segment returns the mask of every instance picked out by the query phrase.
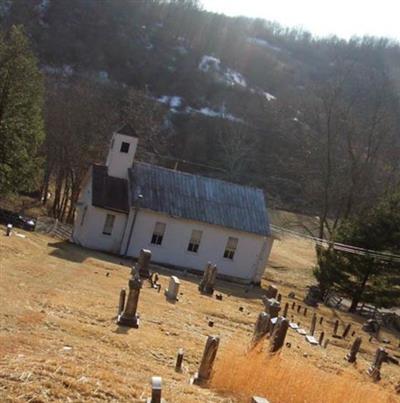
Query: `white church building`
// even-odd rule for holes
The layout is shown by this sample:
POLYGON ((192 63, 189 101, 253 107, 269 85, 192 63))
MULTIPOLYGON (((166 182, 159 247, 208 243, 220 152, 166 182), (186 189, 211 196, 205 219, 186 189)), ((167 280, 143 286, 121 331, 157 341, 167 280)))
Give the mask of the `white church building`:
POLYGON ((79 197, 72 238, 75 243, 85 247, 136 258, 143 247, 152 251, 152 262, 173 267, 198 271, 202 271, 209 261, 218 266, 218 277, 249 283, 260 283, 273 244, 263 190, 170 169, 134 160, 138 142, 133 128, 125 126, 113 134, 107 160, 105 165, 92 165, 87 174, 79 197))

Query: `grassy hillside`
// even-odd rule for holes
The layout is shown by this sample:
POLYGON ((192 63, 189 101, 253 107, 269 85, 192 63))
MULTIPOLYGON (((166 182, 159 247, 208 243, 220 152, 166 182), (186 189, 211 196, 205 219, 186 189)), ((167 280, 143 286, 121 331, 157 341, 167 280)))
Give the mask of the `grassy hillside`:
MULTIPOLYGON (((349 321, 357 333, 364 338, 357 365, 348 364, 343 358, 352 340, 333 340, 326 350, 308 345, 303 338, 290 330, 287 337, 291 347, 285 347, 275 358, 268 358, 266 351, 245 352, 256 318, 262 307, 259 290, 218 281, 217 291, 223 294, 223 301, 200 295, 197 289, 198 277, 175 272, 182 280, 180 300, 175 304, 168 303, 163 295, 144 283, 139 302, 141 321, 139 329, 118 328, 115 323, 119 289, 127 286, 130 262, 81 248, 40 234, 18 231, 27 238, 0 236, 0 398, 1 402, 98 401, 140 401, 150 395, 149 379, 153 375, 162 375, 164 383, 164 397, 171 402, 247 402, 250 395, 256 393, 266 396, 272 403, 285 402, 395 402, 394 387, 400 376, 399 366, 383 364, 382 381, 374 385, 365 372, 379 343, 369 343, 366 334, 360 330, 362 321, 357 317, 323 307, 315 311, 326 318, 323 325, 317 325, 317 336, 322 329, 330 339, 334 319, 340 319, 340 332, 349 321), (189 378, 197 370, 206 338, 210 334, 220 334, 221 342, 212 383, 205 388, 189 385, 189 378), (185 348, 184 372, 180 375, 173 370, 178 348, 185 348), (214 320, 214 328, 208 326, 208 319, 214 320)), ((289 290, 296 292, 296 302, 300 303, 306 287, 312 280, 311 273, 314 257, 312 245, 300 240, 287 238, 276 241, 263 284, 276 283, 286 303, 289 290)), ((155 266, 164 291, 172 272, 155 266)), ((392 341, 386 348, 393 354, 397 351, 397 335, 385 331, 382 335, 392 341)), ((289 312, 308 329, 312 313, 310 308, 307 317, 289 312)))

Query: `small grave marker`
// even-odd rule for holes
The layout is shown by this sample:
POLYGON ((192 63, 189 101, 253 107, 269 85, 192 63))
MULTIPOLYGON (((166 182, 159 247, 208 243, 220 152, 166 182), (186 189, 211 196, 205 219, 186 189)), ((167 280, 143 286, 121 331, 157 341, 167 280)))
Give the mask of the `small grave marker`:
POLYGON ((139 327, 139 316, 137 313, 137 309, 140 292, 142 285, 140 278, 137 276, 130 278, 128 285, 129 285, 129 291, 127 299, 126 304, 122 313, 118 316, 117 323, 119 325, 137 328, 139 327))
POLYGON ((151 251, 147 249, 141 249, 140 252, 137 265, 138 265, 138 268, 139 276, 146 279, 150 278, 151 274, 149 270, 149 266, 151 258, 151 251))
POLYGON ((357 337, 352 344, 352 345, 349 352, 345 357, 348 362, 353 363, 357 360, 356 359, 357 354, 359 351, 362 341, 361 337, 357 337))
POLYGON ((147 399, 147 403, 165 403, 165 400, 161 398, 162 392, 162 378, 158 376, 153 376, 151 379, 152 395, 150 396, 152 397, 147 399))
POLYGON ((175 368, 176 373, 177 372, 182 372, 182 367, 184 355, 184 351, 183 348, 180 348, 178 351, 175 368))
POLYGON ((181 283, 180 282, 179 278, 175 276, 171 276, 170 279, 168 288, 165 291, 165 295, 168 300, 172 301, 176 301, 178 300, 179 288, 181 283))
POLYGON ((217 271, 217 266, 213 265, 209 262, 204 270, 203 276, 198 288, 201 293, 211 295, 214 293, 214 289, 218 270, 217 271))
POLYGON ((307 335, 305 337, 308 343, 312 344, 313 345, 318 345, 318 341, 313 337, 315 336, 307 335))
POLYGON ((374 381, 378 381, 382 378, 380 372, 382 364, 387 358, 388 354, 385 349, 384 349, 380 347, 376 351, 373 362, 367 371, 368 375, 372 377, 374 381))
POLYGON ((265 312, 261 312, 258 316, 255 326, 253 334, 252 343, 254 345, 256 344, 269 332, 271 323, 270 324, 270 319, 271 319, 269 314, 265 312))
POLYGON ((269 351, 273 353, 281 349, 284 344, 289 324, 289 322, 286 318, 280 317, 277 321, 274 327, 274 329, 271 335, 269 351))
POLYGON ((351 328, 351 324, 348 324, 345 328, 343 334, 342 333, 342 337, 344 340, 347 336, 351 328))
POLYGON ((313 336, 314 336, 315 329, 317 320, 317 317, 315 313, 314 313, 312 318, 310 330, 310 335, 313 336))
POLYGON ((266 297, 269 298, 276 298, 278 293, 278 289, 274 286, 273 285, 269 285, 266 291, 266 297))
POLYGON ((322 346, 323 341, 324 337, 324 333, 323 330, 320 334, 319 339, 319 345, 322 346))
POLYGON ((210 378, 213 366, 215 360, 219 345, 220 339, 216 336, 208 336, 207 340, 198 372, 193 379, 193 383, 198 384, 202 384, 210 378))

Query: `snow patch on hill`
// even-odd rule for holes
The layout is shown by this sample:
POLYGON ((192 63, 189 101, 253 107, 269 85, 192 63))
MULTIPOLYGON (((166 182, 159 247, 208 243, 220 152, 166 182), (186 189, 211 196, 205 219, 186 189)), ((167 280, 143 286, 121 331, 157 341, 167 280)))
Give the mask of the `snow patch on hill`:
POLYGON ((260 38, 254 37, 248 37, 246 41, 250 43, 259 46, 276 51, 280 52, 282 49, 276 46, 272 45, 266 40, 260 38))
POLYGON ((183 101, 182 97, 178 96, 173 96, 163 95, 158 98, 157 97, 157 101, 166 105, 173 111, 174 111, 182 105, 182 101, 183 101))
POLYGON ((221 108, 220 110, 215 110, 208 107, 205 107, 198 109, 193 108, 189 106, 184 110, 188 113, 195 113, 204 115, 209 117, 216 118, 220 118, 228 120, 235 122, 243 122, 243 119, 237 117, 231 114, 226 112, 225 108, 221 108))
POLYGON ((221 81, 230 86, 234 86, 237 85, 243 87, 247 87, 246 79, 244 78, 242 74, 228 67, 223 67, 220 59, 213 56, 204 55, 201 59, 198 65, 199 70, 205 73, 213 73, 218 80, 221 81))
POLYGON ((265 91, 263 91, 263 94, 268 101, 271 101, 276 99, 276 96, 273 95, 265 91))

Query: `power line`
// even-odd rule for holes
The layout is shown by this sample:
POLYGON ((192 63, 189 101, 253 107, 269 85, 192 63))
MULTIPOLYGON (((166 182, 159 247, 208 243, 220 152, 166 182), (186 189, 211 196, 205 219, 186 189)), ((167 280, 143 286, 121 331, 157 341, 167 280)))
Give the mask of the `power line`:
POLYGON ((378 251, 345 244, 337 242, 331 241, 325 239, 303 234, 292 230, 274 225, 270 224, 271 228, 275 231, 288 233, 294 236, 310 240, 314 242, 318 245, 326 247, 330 247, 336 250, 348 253, 366 256, 379 260, 383 261, 394 262, 400 262, 400 255, 393 254, 381 251, 378 251))

